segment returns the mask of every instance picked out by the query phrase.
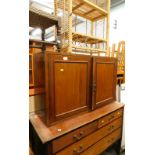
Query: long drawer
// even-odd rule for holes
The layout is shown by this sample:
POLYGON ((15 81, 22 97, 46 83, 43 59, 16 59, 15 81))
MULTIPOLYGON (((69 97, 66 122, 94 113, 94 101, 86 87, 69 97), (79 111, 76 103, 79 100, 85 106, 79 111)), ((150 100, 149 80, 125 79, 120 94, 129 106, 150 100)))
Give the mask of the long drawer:
POLYGON ((105 150, 116 141, 121 137, 121 128, 118 129, 112 133, 101 140, 97 142, 97 143, 92 146, 85 151, 80 154, 82 155, 97 155, 103 151, 104 150, 105 150))
POLYGON ((108 114, 108 115, 103 117, 98 120, 98 128, 100 128, 109 123, 110 122, 111 122, 116 119, 122 116, 123 114, 123 109, 118 109, 120 110, 115 111, 110 114, 108 114))
MULTIPOLYGON (((57 155, 74 155, 79 154, 85 150, 89 147, 94 144, 98 141, 101 140, 101 139, 115 130, 121 127, 122 123, 122 117, 121 117, 116 120, 112 122, 106 126, 105 126, 102 128, 91 134, 77 142, 73 144, 68 147, 57 153, 57 155)), ((58 145, 57 147, 59 147, 58 145)))
POLYGON ((76 130, 65 135, 59 138, 58 138, 52 142, 53 148, 53 153, 54 153, 60 150, 69 145, 78 141, 86 136, 91 133, 95 131, 96 129, 97 131, 97 126, 98 122, 96 121, 94 122, 93 122, 76 130))

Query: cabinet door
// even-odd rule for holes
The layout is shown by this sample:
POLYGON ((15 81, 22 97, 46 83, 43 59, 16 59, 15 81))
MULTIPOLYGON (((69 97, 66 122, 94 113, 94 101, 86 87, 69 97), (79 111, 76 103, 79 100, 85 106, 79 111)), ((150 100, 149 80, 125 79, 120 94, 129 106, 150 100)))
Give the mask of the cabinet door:
POLYGON ((94 109, 98 107, 102 106, 115 100, 116 96, 116 80, 117 74, 116 76, 117 70, 116 72, 117 66, 117 62, 115 58, 101 57, 93 57, 93 71, 92 92, 92 100, 93 106, 92 104, 92 109, 94 109))
POLYGON ((46 70, 47 98, 47 105, 46 109, 49 116, 49 122, 52 122, 59 119, 68 117, 83 111, 87 110, 89 105, 90 89, 90 72, 91 58, 88 56, 83 56, 55 54, 47 54, 46 58, 47 62, 46 66, 46 70))

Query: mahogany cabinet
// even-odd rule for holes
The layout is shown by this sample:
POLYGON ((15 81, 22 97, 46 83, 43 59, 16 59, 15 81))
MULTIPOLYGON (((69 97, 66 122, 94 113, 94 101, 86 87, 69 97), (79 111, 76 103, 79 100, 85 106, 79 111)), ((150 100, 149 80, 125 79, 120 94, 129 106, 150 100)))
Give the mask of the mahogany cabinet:
POLYGON ((87 111, 90 109, 91 89, 90 91, 91 73, 91 62, 92 60, 90 56, 79 55, 67 54, 63 54, 47 52, 45 58, 45 71, 46 79, 45 83, 46 87, 46 107, 47 123, 50 124, 54 122, 63 118, 69 117, 82 112, 87 111))
POLYGON ((116 80, 116 58, 100 57, 95 57, 83 55, 67 54, 54 53, 50 52, 45 52, 45 75, 46 81, 45 79, 46 93, 46 106, 45 110, 46 116, 46 121, 49 126, 56 121, 73 116, 80 113, 89 111, 105 105, 115 100, 116 80))

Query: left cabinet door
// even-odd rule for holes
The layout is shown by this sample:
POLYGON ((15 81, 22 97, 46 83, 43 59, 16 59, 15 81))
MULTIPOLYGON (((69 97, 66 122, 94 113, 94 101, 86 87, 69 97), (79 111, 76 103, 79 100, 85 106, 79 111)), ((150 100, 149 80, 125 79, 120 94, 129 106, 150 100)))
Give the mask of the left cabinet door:
POLYGON ((89 56, 85 56, 66 54, 55 54, 47 53, 46 56, 46 88, 46 112, 48 116, 48 122, 49 124, 57 120, 68 117, 81 112, 87 111, 89 106, 90 100, 90 81, 91 57, 89 56))

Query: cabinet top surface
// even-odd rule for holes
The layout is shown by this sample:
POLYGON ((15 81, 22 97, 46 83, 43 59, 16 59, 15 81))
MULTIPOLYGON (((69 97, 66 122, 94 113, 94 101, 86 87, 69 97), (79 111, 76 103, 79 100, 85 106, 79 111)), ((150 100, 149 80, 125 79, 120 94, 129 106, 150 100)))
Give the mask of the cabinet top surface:
POLYGON ((93 111, 83 114, 79 115, 81 116, 75 116, 77 117, 70 118, 64 121, 59 122, 53 125, 48 127, 42 120, 41 116, 36 114, 30 114, 30 121, 34 129, 37 133, 43 144, 54 139, 62 135, 72 131, 82 126, 92 122, 93 121, 102 117, 116 110, 124 107, 124 104, 118 102, 114 102, 112 103, 107 105, 93 111))

